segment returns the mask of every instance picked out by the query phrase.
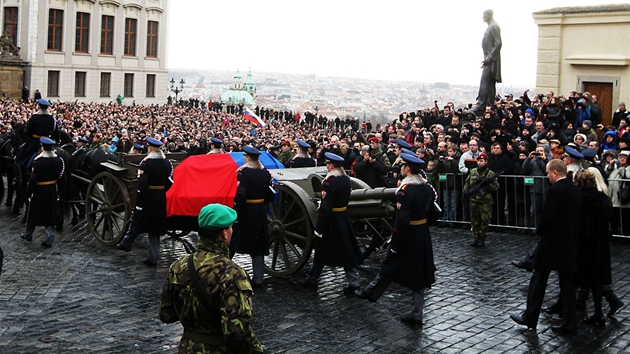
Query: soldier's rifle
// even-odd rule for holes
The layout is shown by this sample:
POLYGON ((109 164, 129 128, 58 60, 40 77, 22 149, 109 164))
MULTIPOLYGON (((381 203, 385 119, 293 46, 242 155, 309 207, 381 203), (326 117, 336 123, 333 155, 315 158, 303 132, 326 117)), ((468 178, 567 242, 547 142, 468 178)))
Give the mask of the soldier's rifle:
POLYGON ((476 183, 466 190, 463 191, 462 195, 462 199, 467 198, 477 193, 481 193, 481 196, 486 195, 482 188, 490 184, 502 174, 505 172, 503 171, 500 171, 493 174, 495 175, 485 177, 476 183))

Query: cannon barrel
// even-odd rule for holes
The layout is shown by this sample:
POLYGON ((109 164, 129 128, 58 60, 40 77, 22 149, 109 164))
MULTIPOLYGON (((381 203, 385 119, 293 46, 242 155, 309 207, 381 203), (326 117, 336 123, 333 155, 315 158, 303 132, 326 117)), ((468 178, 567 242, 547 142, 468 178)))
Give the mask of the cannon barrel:
POLYGON ((352 190, 350 197, 350 200, 355 200, 378 199, 389 199, 394 198, 397 188, 391 188, 379 187, 381 188, 369 189, 362 189, 352 190))

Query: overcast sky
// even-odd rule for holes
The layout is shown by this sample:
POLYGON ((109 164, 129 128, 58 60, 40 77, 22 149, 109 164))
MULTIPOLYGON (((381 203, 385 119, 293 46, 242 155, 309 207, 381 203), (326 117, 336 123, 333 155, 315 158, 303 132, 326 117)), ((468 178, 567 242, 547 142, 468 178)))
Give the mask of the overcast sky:
POLYGON ((483 11, 492 9, 501 28, 503 47, 501 52, 503 84, 507 86, 535 87, 537 49, 537 28, 532 17, 533 12, 555 7, 580 6, 615 3, 615 1, 588 0, 470 1, 432 0, 428 1, 400 0, 377 1, 339 0, 300 1, 292 0, 241 0, 237 1, 171 0, 170 5, 170 23, 168 68, 231 70, 272 72, 427 82, 445 81, 454 84, 478 84, 481 72, 480 63, 483 58, 481 42, 486 26, 482 19, 483 11))

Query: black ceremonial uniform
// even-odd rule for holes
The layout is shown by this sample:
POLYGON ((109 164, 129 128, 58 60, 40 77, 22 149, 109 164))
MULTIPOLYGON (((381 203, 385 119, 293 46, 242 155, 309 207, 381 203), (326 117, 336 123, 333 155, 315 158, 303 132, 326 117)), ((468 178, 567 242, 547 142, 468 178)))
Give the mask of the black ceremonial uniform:
POLYGON ((141 162, 138 173, 139 174, 138 187, 136 197, 136 209, 133 216, 129 232, 117 247, 128 251, 133 241, 139 234, 147 233, 149 237, 149 255, 145 263, 149 265, 153 265, 157 264, 157 258, 159 250, 159 238, 167 232, 166 205, 166 193, 172 183, 171 177, 173 170, 171 161, 167 159, 161 151, 156 151, 148 154, 141 162))
POLYGON ((411 289, 413 297, 413 303, 411 311, 401 316, 401 321, 412 323, 422 323, 425 289, 430 287, 435 281, 435 267, 431 240, 427 220, 435 198, 434 190, 421 176, 412 174, 404 179, 396 194, 396 204, 397 210, 392 237, 389 249, 378 276, 362 291, 354 292, 357 296, 375 302, 384 292, 392 281, 411 289))
POLYGON ((139 170, 139 178, 136 199, 136 213, 139 217, 135 225, 132 221, 132 227, 135 227, 135 233, 146 233, 159 236, 164 235, 167 231, 166 208, 166 192, 171 183, 171 179, 173 169, 171 161, 165 158, 161 152, 159 153, 149 153, 147 157, 141 162, 139 170))
POLYGON ((301 281, 302 286, 315 285, 321 274, 325 265, 343 267, 348 285, 343 292, 347 294, 351 294, 360 287, 360 280, 355 267, 363 262, 362 255, 355 238, 351 219, 347 211, 347 206, 350 199, 351 189, 351 180, 340 167, 332 168, 322 183, 321 202, 318 212, 318 218, 315 230, 316 237, 314 242, 315 254, 313 264, 306 279, 301 281))
POLYGON ((309 156, 308 153, 304 152, 299 152, 299 153, 295 155, 295 156, 289 163, 289 167, 292 168, 311 167, 315 167, 316 163, 314 159, 309 156))
POLYGON ((25 144, 21 147, 16 156, 16 163, 25 168, 26 168, 31 157, 40 150, 40 143, 39 139, 42 137, 50 137, 57 127, 54 119, 47 111, 40 111, 31 116, 27 123, 25 130, 25 134, 27 138, 25 144))
MULTIPOLYGON (((269 254, 269 240, 267 218, 265 204, 273 200, 274 195, 270 190, 272 178, 269 172, 256 160, 246 163, 237 170, 237 190, 234 202, 234 208, 239 216, 233 227, 234 231, 230 246, 231 253, 242 253, 250 255, 254 263, 264 261, 264 256, 269 254), (254 257, 260 257, 257 261, 254 257)), ((254 276, 252 280, 254 284, 262 284, 264 274, 262 264, 254 265, 254 276)))
POLYGON ((435 281, 435 270, 432 246, 429 230, 426 220, 433 205, 435 195, 433 189, 427 184, 406 184, 404 179, 396 195, 396 204, 397 210, 393 233, 388 253, 380 271, 380 275, 412 290, 418 290, 430 287, 435 281))
POLYGON ((234 231, 234 235, 230 243, 230 247, 233 252, 254 255, 269 255, 268 244, 267 217, 264 205, 271 200, 264 200, 271 185, 271 175, 266 169, 253 167, 246 164, 237 171, 237 192, 234 201, 234 208, 238 214, 238 224, 234 225, 239 232, 234 231))
POLYGON ((322 184, 322 201, 318 213, 318 218, 315 230, 323 236, 315 242, 315 249, 314 264, 321 265, 340 266, 348 268, 353 268, 362 263, 362 259, 361 252, 355 239, 352 225, 352 221, 346 209, 350 198, 351 186, 351 182, 349 177, 345 175, 341 175, 336 169, 327 175, 322 184))
POLYGON ((47 237, 44 242, 47 246, 51 246, 54 240, 54 227, 58 221, 57 209, 58 189, 62 191, 65 189, 65 166, 63 160, 51 151, 44 151, 33 160, 31 175, 27 185, 27 194, 32 196, 31 202, 27 213, 27 224, 25 234, 22 236, 27 240, 32 240, 32 236, 35 226, 45 226, 47 237))

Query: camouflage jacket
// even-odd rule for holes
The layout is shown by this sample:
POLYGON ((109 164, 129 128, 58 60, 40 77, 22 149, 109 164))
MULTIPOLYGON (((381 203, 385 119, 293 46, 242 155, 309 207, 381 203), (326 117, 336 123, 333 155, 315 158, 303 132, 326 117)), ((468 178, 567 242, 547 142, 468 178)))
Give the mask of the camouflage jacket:
MULTIPOLYGON (((486 167, 481 170, 479 168, 475 168, 471 170, 469 175, 466 179, 463 189, 465 191, 472 187, 486 177, 490 178, 494 177, 494 172, 487 167, 486 167)), ((495 178, 492 182, 482 187, 481 189, 484 193, 478 192, 470 196, 470 200, 476 202, 488 202, 492 203, 493 200, 492 195, 495 191, 499 189, 499 184, 497 179, 495 178)))
POLYGON ((282 162, 285 167, 288 168, 290 167, 290 162, 293 158, 294 156, 293 152, 290 149, 288 150, 283 151, 279 154, 278 159, 281 163, 282 162))
POLYGON ((195 296, 188 269, 187 256, 180 259, 170 266, 166 283, 162 292, 158 315, 162 322, 169 323, 180 321, 185 330, 216 337, 222 337, 227 345, 213 345, 196 342, 183 335, 179 348, 179 353, 263 353, 263 347, 256 337, 250 323, 252 316, 252 307, 251 302, 252 290, 249 279, 245 271, 230 259, 228 245, 216 240, 201 238, 198 245, 198 249, 194 254, 194 263, 197 270, 199 286, 203 289, 211 309, 205 309, 195 296))

